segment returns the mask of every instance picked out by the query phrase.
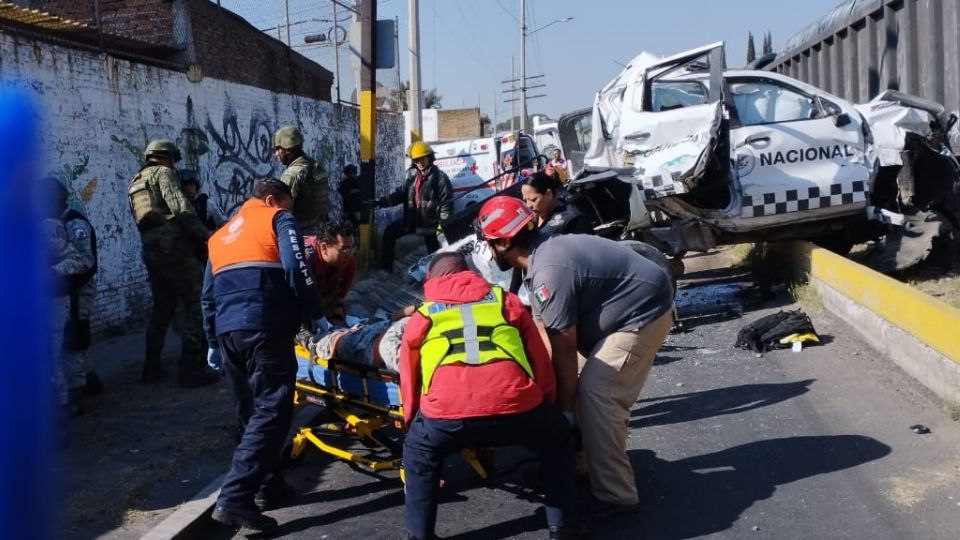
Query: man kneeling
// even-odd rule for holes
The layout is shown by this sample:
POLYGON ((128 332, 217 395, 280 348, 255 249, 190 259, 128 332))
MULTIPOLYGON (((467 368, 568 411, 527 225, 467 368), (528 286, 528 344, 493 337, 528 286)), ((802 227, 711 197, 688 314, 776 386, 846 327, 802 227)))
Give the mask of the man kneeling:
POLYGON ((555 377, 548 354, 532 319, 516 296, 486 282, 477 274, 469 270, 462 253, 442 253, 431 262, 424 287, 426 302, 413 314, 404 332, 400 348, 400 380, 405 419, 408 426, 403 455, 405 478, 405 525, 409 539, 434 539, 440 471, 444 456, 471 446, 522 445, 534 452, 543 464, 546 513, 551 538, 571 538, 570 522, 574 492, 571 424, 553 404, 556 394, 555 377))

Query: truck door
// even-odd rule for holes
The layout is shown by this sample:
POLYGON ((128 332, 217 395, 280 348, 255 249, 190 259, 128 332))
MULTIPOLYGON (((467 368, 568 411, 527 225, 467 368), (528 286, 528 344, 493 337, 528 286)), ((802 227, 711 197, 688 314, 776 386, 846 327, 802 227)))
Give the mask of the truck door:
POLYGON ((738 173, 742 196, 740 216, 744 218, 767 218, 794 212, 841 213, 859 210, 865 204, 871 169, 863 156, 864 142, 858 115, 844 114, 838 105, 771 77, 732 77, 726 82, 734 108, 731 114, 731 148, 738 173))
POLYGON ((614 155, 618 166, 633 167, 644 188, 662 196, 691 192, 703 178, 722 131, 723 113, 723 86, 722 82, 723 42, 714 44, 682 53, 649 65, 637 80, 627 85, 624 91, 621 116, 615 137, 614 155), (697 78, 685 76, 684 68, 693 73, 703 71, 710 75, 697 78))

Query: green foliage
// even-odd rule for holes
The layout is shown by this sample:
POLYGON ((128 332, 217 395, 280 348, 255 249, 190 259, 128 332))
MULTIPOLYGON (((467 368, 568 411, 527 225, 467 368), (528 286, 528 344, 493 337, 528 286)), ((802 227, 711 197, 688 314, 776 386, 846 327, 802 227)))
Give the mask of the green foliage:
POLYGON ((746 57, 746 61, 748 64, 756 59, 756 52, 753 33, 749 31, 748 35, 748 39, 746 57))
POLYGON ((766 54, 773 53, 772 38, 771 32, 768 30, 765 35, 762 47, 762 54, 766 54))

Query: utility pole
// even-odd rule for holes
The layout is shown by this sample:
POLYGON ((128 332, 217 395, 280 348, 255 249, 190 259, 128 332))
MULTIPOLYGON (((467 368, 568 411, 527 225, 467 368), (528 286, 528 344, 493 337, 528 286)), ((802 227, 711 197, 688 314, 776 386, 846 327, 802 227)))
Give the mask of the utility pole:
POLYGON ((284 4, 286 33, 286 42, 288 49, 291 45, 290 30, 289 3, 289 0, 284 0, 284 4))
POLYGON ((337 9, 338 5, 336 1, 332 1, 332 6, 333 10, 334 38, 335 60, 336 66, 335 70, 336 82, 337 103, 340 104, 341 100, 340 73, 340 65, 339 50, 340 44, 338 30, 339 26, 337 14, 337 9))
POLYGON ((498 117, 497 108, 497 97, 496 88, 493 91, 493 103, 494 115, 492 129, 492 133, 490 134, 495 134, 497 131, 497 121, 498 117))
MULTIPOLYGON (((511 60, 511 96, 516 90, 516 82, 515 63, 515 59, 512 55, 511 60)), ((515 125, 516 111, 515 102, 516 104, 516 98, 511 101, 511 117, 510 121, 511 125, 511 131, 515 131, 516 127, 515 125)))
POLYGON ((528 130, 527 122, 526 65, 525 47, 526 37, 525 10, 526 0, 520 0, 520 14, 521 38, 520 55, 521 55, 520 66, 520 129, 525 132, 528 130))
MULTIPOLYGON (((375 63, 376 39, 375 28, 377 0, 359 0, 359 14, 361 29, 361 41, 360 52, 361 58, 359 104, 360 164, 360 178, 361 190, 364 200, 375 199, 376 129, 376 72, 375 63)), ((373 223, 373 213, 370 205, 365 205, 362 214, 359 234, 360 246, 360 265, 364 268, 370 264, 373 223)))
POLYGON ((411 120, 410 126, 410 143, 422 140, 422 107, 421 84, 420 53, 419 10, 419 0, 408 0, 408 37, 410 82, 409 87, 409 94, 407 102, 411 120))
POLYGON ((399 34, 399 18, 395 16, 394 35, 395 60, 397 87, 397 111, 402 113, 403 109, 402 104, 402 84, 400 70, 399 34))

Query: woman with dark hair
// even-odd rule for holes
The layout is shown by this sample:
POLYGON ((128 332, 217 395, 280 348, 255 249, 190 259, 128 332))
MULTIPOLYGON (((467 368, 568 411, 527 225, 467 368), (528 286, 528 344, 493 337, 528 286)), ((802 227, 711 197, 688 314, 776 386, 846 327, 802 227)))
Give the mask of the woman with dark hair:
POLYGON ((577 209, 566 200, 565 193, 560 180, 553 167, 548 166, 545 170, 537 172, 527 178, 521 187, 522 198, 527 207, 535 214, 537 227, 546 234, 592 234, 592 228, 586 217, 577 209))

